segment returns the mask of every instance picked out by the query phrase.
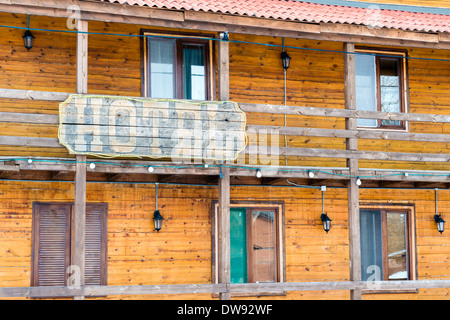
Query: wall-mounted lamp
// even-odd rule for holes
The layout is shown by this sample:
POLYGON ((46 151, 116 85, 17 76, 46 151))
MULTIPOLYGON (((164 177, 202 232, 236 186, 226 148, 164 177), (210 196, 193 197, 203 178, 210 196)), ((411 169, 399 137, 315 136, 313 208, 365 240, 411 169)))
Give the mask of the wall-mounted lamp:
POLYGON ((324 231, 327 233, 331 228, 331 220, 324 211, 324 193, 326 190, 326 186, 321 186, 322 196, 322 210, 321 219, 323 226, 324 231))
POLYGON ((27 29, 24 34, 23 37, 24 44, 25 48, 29 51, 32 48, 34 39, 36 37, 34 37, 29 29, 29 16, 28 14, 27 21, 27 29))
POLYGON ((435 220, 438 231, 442 234, 445 228, 445 221, 438 212, 437 203, 437 191, 438 189, 436 187, 435 192, 435 213, 434 220, 435 220))
POLYGON ((162 220, 164 220, 164 219, 161 215, 158 209, 158 183, 155 184, 156 188, 156 206, 155 204, 156 209, 153 215, 154 228, 158 233, 162 227, 162 220))
POLYGON ((282 52, 281 53, 281 58, 283 67, 286 71, 289 68, 290 64, 291 57, 287 54, 288 53, 284 51, 282 52))
POLYGON ((441 215, 436 214, 434 217, 434 219, 436 223, 438 231, 442 234, 444 230, 445 226, 445 221, 441 216, 441 215))
POLYGON ((331 229, 331 222, 332 220, 328 217, 326 213, 322 213, 321 216, 321 220, 323 224, 324 232, 325 230, 327 234, 330 229, 331 229))
POLYGON ((154 227, 157 232, 162 228, 162 220, 164 220, 164 219, 161 215, 159 211, 160 210, 155 210, 153 218, 154 223, 154 227))

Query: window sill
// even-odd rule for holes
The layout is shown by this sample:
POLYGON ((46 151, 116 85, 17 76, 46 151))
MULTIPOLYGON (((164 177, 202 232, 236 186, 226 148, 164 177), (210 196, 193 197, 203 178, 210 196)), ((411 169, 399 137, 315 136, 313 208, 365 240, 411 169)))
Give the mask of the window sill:
POLYGON ((400 132, 409 132, 408 128, 402 127, 395 128, 391 127, 370 127, 358 126, 357 129, 360 130, 381 131, 400 132))
MULTIPOLYGON (((286 291, 272 291, 268 292, 257 292, 235 293, 231 293, 231 297, 254 297, 254 298, 270 296, 286 296, 286 291)), ((219 298, 219 294, 212 294, 212 298, 219 298)))
POLYGON ((395 290, 397 289, 393 289, 391 290, 364 290, 363 289, 362 294, 411 294, 409 293, 415 294, 419 293, 419 290, 417 289, 401 289, 395 290))

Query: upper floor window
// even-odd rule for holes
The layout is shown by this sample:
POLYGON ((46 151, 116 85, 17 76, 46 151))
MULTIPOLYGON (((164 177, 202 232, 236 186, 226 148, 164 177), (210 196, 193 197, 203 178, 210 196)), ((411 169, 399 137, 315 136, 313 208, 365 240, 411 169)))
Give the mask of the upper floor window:
MULTIPOLYGON (((405 53, 361 50, 356 51, 369 54, 355 54, 356 80, 356 98, 357 110, 376 111, 398 113, 407 112, 406 79, 405 73, 406 65, 405 53)), ((382 128, 405 129, 405 122, 397 120, 359 119, 357 121, 359 127, 382 128)))
POLYGON ((168 35, 167 37, 146 37, 145 74, 145 96, 158 98, 179 99, 206 100, 210 98, 211 87, 210 82, 210 41, 196 38, 188 38, 168 35))

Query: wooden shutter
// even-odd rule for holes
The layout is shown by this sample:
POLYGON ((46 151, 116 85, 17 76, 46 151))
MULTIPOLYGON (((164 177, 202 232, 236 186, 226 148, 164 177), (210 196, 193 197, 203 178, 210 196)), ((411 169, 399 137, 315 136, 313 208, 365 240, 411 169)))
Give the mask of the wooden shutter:
POLYGON ((70 261, 70 204, 36 204, 33 208, 33 236, 32 281, 32 286, 64 286, 66 282, 66 271, 70 261))
POLYGON ((105 204, 86 204, 86 224, 85 247, 85 285, 106 285, 106 261, 107 227, 106 222, 107 208, 105 204))
MULTIPOLYGON (((73 204, 69 203, 35 203, 33 206, 33 241, 31 286, 66 286, 66 281, 68 276, 67 269, 71 263, 71 254, 72 250, 71 239, 71 223, 73 216, 73 204)), ((107 204, 86 204, 86 211, 85 265, 85 285, 106 285, 107 229, 107 204)))

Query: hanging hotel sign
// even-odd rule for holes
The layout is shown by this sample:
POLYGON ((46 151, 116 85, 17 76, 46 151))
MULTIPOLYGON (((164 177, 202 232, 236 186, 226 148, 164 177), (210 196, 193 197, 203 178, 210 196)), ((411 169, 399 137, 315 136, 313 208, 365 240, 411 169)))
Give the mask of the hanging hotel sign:
POLYGON ((85 154, 103 157, 141 157, 224 161, 236 159, 240 151, 244 150, 246 143, 246 117, 235 102, 196 101, 142 98, 111 96, 83 95, 72 95, 60 105, 59 141, 73 154, 85 154))

